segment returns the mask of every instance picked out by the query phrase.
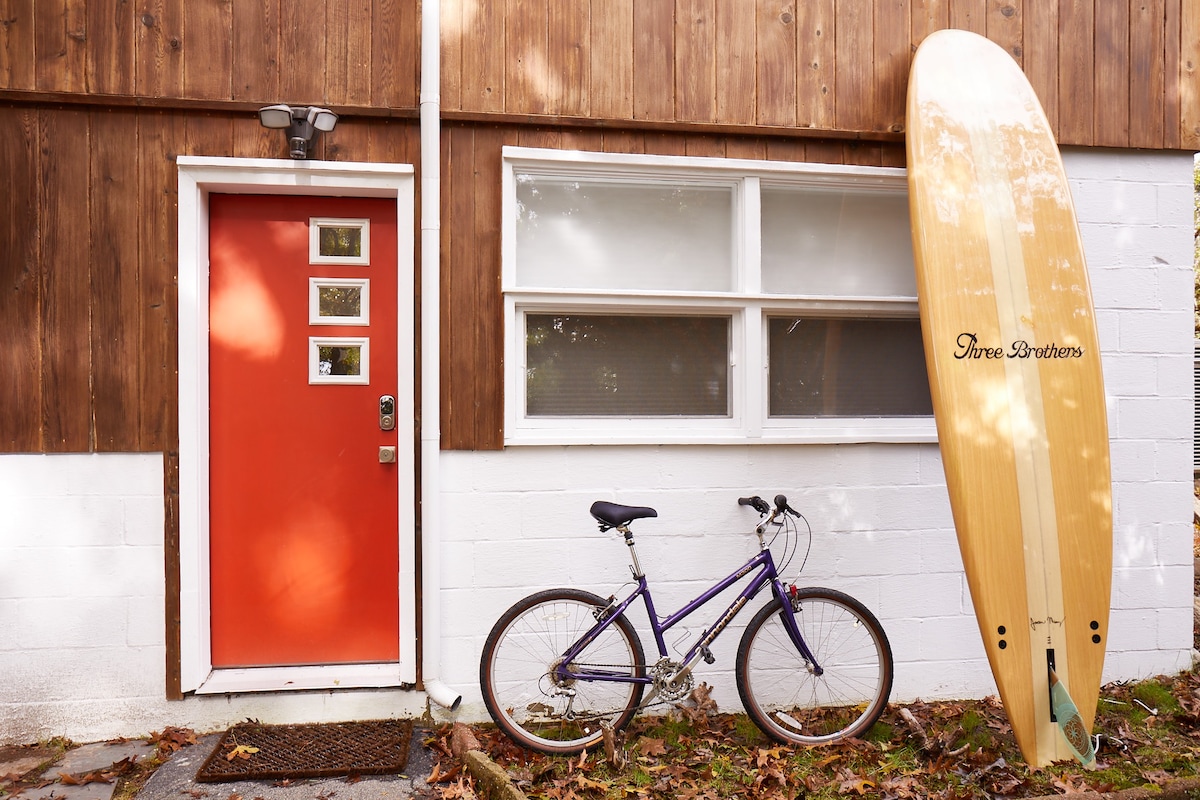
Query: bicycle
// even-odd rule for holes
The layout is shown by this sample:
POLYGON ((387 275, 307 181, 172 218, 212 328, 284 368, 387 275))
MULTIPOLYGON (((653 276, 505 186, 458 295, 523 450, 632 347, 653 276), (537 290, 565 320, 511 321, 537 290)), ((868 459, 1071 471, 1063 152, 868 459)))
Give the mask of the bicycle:
POLYGON ((648 581, 641 567, 629 525, 635 520, 657 517, 656 509, 596 501, 589 510, 604 532, 615 528, 629 548, 634 589, 621 600, 571 588, 550 589, 527 596, 508 609, 493 626, 481 655, 480 680, 484 701, 492 718, 509 737, 527 748, 550 754, 574 754, 602 743, 605 727, 620 731, 640 709, 653 704, 683 701, 694 689, 693 669, 702 658, 708 665, 715 661, 709 647, 749 601, 768 586, 771 600, 753 616, 743 633, 735 660, 735 680, 742 703, 751 719, 772 740, 786 744, 818 745, 864 735, 884 712, 892 687, 893 665, 890 644, 877 618, 859 601, 838 590, 785 584, 780 578, 770 548, 783 529, 784 570, 798 551, 799 533, 795 520, 804 520, 811 551, 812 531, 806 520, 778 494, 773 507, 757 496, 737 500, 759 512, 757 553, 681 609, 661 619, 656 614, 648 581), (677 663, 669 658, 663 634, 726 589, 753 572, 750 582, 677 663), (646 663, 642 642, 625 613, 639 597, 644 603, 659 656, 653 664, 646 663))

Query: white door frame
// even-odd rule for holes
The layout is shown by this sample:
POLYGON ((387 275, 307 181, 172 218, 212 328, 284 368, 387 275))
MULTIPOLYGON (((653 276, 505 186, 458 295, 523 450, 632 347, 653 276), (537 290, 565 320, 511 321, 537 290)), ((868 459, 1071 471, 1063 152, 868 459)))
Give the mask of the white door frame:
MULTIPOLYGON (((409 338, 414 329, 414 171, 411 165, 178 156, 179 469, 180 649, 182 692, 210 693, 394 686, 416 683, 415 463, 413 457, 398 459, 399 503, 399 659, 398 663, 213 670, 211 662, 209 528, 209 367, 208 363, 209 233, 208 197, 212 193, 395 198, 397 218, 397 299, 398 377, 401 386, 415 379, 415 354, 409 338)), ((412 390, 397 392, 397 420, 414 419, 415 396, 412 390)), ((410 433, 409 448, 401 441, 400 452, 415 453, 414 434, 410 433)), ((399 425, 403 436, 412 426, 399 425)))

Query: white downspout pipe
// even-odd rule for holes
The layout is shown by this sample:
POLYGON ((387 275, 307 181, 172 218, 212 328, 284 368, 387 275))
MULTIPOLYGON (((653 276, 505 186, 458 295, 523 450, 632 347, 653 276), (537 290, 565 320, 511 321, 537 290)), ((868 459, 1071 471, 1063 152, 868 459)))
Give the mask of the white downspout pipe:
POLYGON ((426 694, 432 700, 453 712, 463 699, 441 681, 440 522, 440 122, 440 0, 423 0, 421 14, 421 85, 420 89, 421 191, 421 420, 420 441, 421 463, 422 599, 422 680, 426 694))

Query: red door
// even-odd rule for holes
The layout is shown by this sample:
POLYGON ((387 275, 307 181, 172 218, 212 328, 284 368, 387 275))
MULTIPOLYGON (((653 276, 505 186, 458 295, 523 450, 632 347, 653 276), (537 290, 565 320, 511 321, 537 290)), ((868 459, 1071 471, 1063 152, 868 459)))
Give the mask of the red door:
POLYGON ((411 428, 411 421, 385 419, 387 396, 397 396, 397 245, 395 200, 213 194, 210 199, 210 499, 211 655, 214 668, 399 661, 397 429, 411 428))

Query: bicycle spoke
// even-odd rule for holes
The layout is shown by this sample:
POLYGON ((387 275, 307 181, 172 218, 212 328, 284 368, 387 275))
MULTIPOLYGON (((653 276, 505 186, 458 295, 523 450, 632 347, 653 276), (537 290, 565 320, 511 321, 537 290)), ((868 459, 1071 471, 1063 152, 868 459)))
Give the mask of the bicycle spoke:
POLYGON ((777 601, 761 611, 748 626, 739 649, 737 675, 743 702, 754 720, 772 737, 785 742, 816 743, 865 734, 884 708, 891 684, 891 655, 884 634, 871 614, 853 599, 832 590, 803 590, 795 618, 802 636, 819 663, 821 675, 801 657, 784 628, 777 601))
MULTIPOLYGON (((556 590, 531 596, 508 611, 496 625, 486 645, 481 667, 481 680, 488 709, 504 730, 524 745, 547 752, 574 752, 601 741, 600 721, 610 721, 618 728, 631 718, 643 693, 640 683, 593 680, 582 677, 562 678, 558 673, 559 662, 568 649, 595 625, 594 609, 605 604, 599 597, 574 590, 556 590)), ((640 643, 627 620, 617 619, 579 654, 567 670, 576 674, 594 664, 610 675, 640 676, 643 658, 640 643)))

